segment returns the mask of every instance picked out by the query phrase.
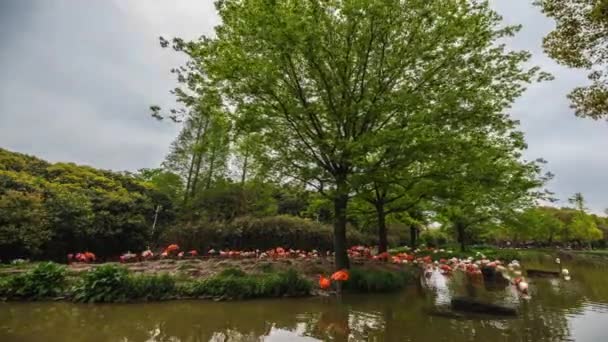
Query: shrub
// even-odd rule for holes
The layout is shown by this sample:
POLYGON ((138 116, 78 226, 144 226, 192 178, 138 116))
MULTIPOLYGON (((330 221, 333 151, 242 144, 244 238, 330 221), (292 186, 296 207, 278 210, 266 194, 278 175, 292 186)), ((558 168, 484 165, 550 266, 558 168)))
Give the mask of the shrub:
POLYGON ((285 272, 268 274, 248 275, 239 270, 229 269, 213 277, 207 279, 186 284, 181 287, 181 293, 188 296, 226 297, 234 299, 244 299, 262 297, 271 297, 303 295, 308 294, 312 288, 312 284, 304 278, 298 275, 295 270, 289 270, 285 272))
POLYGON ((375 270, 354 268, 350 272, 350 279, 344 284, 344 288, 356 292, 390 292, 402 289, 409 283, 412 278, 411 274, 405 271, 399 271, 397 272, 385 270, 375 270))
POLYGON ((277 290, 278 288, 279 295, 297 296, 298 295, 308 294, 312 288, 312 284, 306 279, 298 275, 296 271, 292 269, 276 274, 277 279, 273 285, 277 290))
POLYGON ((236 268, 227 268, 219 273, 219 276, 224 277, 232 276, 237 277, 242 277, 246 276, 246 273, 240 269, 236 268))
POLYGON ((46 262, 39 264, 28 272, 7 277, 0 285, 0 295, 10 298, 42 299, 54 297, 62 294, 65 288, 66 282, 66 271, 64 267, 51 262, 46 262))
POLYGON ((160 300, 168 299, 176 294, 176 286, 174 278, 167 274, 163 274, 161 275, 129 275, 128 280, 128 295, 129 299, 160 300))
POLYGON ((123 302, 127 300, 130 282, 128 272, 125 268, 113 265, 104 265, 87 272, 73 290, 74 300, 84 302, 123 302))
MULTIPOLYGON (((264 217, 239 217, 231 221, 223 222, 213 222, 203 221, 193 224, 179 224, 165 231, 161 238, 162 243, 177 243, 185 249, 196 249, 200 251, 205 251, 211 248, 218 249, 228 248, 232 249, 255 248, 264 250, 279 246, 296 249, 309 250, 316 249, 322 251, 333 250, 333 230, 330 226, 307 219, 285 215, 264 217)), ((377 237, 375 233, 363 233, 351 227, 347 232, 347 240, 349 245, 377 245, 377 237)), ((389 242, 394 245, 403 240, 403 233, 395 231, 390 233, 389 242)))

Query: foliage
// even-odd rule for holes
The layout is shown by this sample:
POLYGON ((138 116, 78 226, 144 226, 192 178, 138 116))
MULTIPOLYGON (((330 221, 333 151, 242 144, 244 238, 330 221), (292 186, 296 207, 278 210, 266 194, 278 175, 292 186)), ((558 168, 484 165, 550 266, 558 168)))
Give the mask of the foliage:
POLYGON ((38 265, 25 273, 6 277, 6 279, 0 279, 0 297, 30 299, 45 299, 55 297, 63 294, 66 284, 66 271, 64 267, 51 262, 38 263, 38 265))
POLYGON ((261 297, 271 297, 305 295, 311 291, 313 285, 307 280, 299 276, 295 270, 292 269, 287 271, 278 273, 266 273, 258 275, 249 275, 233 270, 227 270, 213 277, 183 285, 181 290, 184 295, 195 297, 205 296, 214 297, 226 297, 234 299, 245 299, 261 297))
MULTIPOLYGON (((333 234, 329 226, 308 219, 284 215, 279 216, 257 217, 239 217, 227 222, 215 222, 201 221, 194 223, 184 223, 176 224, 165 232, 161 240, 167 243, 177 243, 185 249, 194 249, 205 251, 211 248, 218 249, 259 249, 264 250, 281 246, 295 249, 324 251, 333 249, 333 234)), ((372 233, 364 233, 354 229, 350 229, 347 235, 348 245, 361 245, 370 246, 377 244, 377 236, 372 233)), ((393 230, 389 231, 389 243, 394 246, 404 243, 404 231, 393 230)))
POLYGON ((591 72, 588 77, 592 84, 588 86, 575 88, 569 96, 577 116, 588 117, 595 119, 608 118, 608 0, 536 0, 535 2, 547 16, 555 20, 556 28, 545 37, 543 44, 545 50, 554 60, 571 67, 589 69, 591 72))
POLYGON ((33 257, 65 260, 66 254, 81 250, 91 250, 101 256, 117 254, 125 250, 143 248, 149 242, 155 207, 160 204, 163 208, 159 215, 159 227, 172 220, 172 206, 169 198, 157 190, 153 185, 141 181, 128 174, 121 174, 73 164, 59 163, 51 164, 33 157, 0 149, 0 259, 11 259, 19 257, 33 257))
MULTIPOLYGON (((190 59, 186 66, 175 70, 183 86, 175 91, 179 101, 187 105, 205 103, 206 97, 219 91, 223 106, 237 126, 259 136, 268 151, 265 155, 283 178, 297 179, 320 190, 334 203, 334 246, 337 268, 348 267, 346 248, 346 213, 350 195, 360 187, 358 176, 402 166, 401 159, 388 156, 409 156, 402 148, 434 141, 446 145, 446 136, 488 136, 514 122, 506 119, 502 112, 539 73, 537 68, 528 69, 523 65, 529 58, 529 53, 508 51, 496 41, 514 34, 518 28, 501 26, 501 19, 485 2, 371 1, 295 1, 291 2, 227 0, 216 2, 222 24, 216 28, 215 36, 189 42, 178 38, 173 40, 173 49, 187 54, 190 59)), ((167 47, 169 42, 161 38, 161 45, 167 47)))
POLYGON ((72 291, 73 292, 74 300, 84 302, 122 302, 127 301, 130 289, 129 275, 127 269, 116 265, 106 264, 88 271, 86 273, 72 291))
POLYGON ((134 175, 139 179, 153 185, 161 193, 165 195, 174 203, 176 203, 182 199, 184 188, 183 182, 179 175, 163 169, 161 168, 156 168, 154 169, 141 169, 134 175))
POLYGON ((561 209, 550 207, 533 207, 520 212, 514 213, 503 220, 503 224, 490 234, 498 240, 509 240, 514 242, 533 241, 550 244, 557 241, 563 236, 566 223, 558 218, 557 212, 561 209))
MULTIPOLYGON (((230 124, 221 108, 220 99, 217 92, 209 91, 200 99, 189 101, 181 101, 189 108, 178 113, 173 109, 170 118, 176 122, 182 122, 182 128, 178 136, 171 145, 171 150, 163 164, 166 169, 180 176, 185 184, 183 191, 183 203, 185 204, 201 190, 208 190, 216 179, 221 179, 226 175, 229 152, 229 132, 230 124)), ((152 115, 158 119, 163 119, 158 106, 152 106, 152 115)))
POLYGON ((188 208, 192 213, 188 218, 195 219, 204 219, 210 221, 228 221, 237 217, 248 216, 270 216, 276 214, 278 204, 276 200, 273 196, 276 189, 271 183, 247 182, 243 184, 234 183, 229 181, 218 181, 211 187, 195 194, 188 208))
POLYGON ((606 218, 586 213, 584 196, 578 192, 569 201, 575 208, 535 207, 516 213, 504 219, 501 226, 490 234, 498 240, 509 240, 515 242, 535 241, 536 244, 552 244, 556 242, 567 243, 577 242, 588 244, 601 240, 604 236, 604 229, 606 229, 606 218))
POLYGON ((444 231, 440 229, 427 229, 420 234, 420 242, 425 245, 431 247, 436 247, 445 246, 450 240, 449 235, 444 231))
POLYGON ((411 282, 413 278, 412 274, 405 271, 396 272, 387 270, 354 268, 350 270, 350 279, 345 283, 344 288, 356 292, 388 292, 400 290, 411 282))
POLYGON ((147 275, 129 275, 128 282, 128 293, 127 295, 130 300, 164 300, 176 295, 176 283, 174 277, 167 274, 157 275, 147 275))

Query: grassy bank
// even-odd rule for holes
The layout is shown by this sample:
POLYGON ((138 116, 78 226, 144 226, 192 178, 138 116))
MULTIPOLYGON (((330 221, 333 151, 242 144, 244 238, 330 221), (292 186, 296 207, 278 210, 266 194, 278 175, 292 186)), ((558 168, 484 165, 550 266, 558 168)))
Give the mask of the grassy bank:
MULTIPOLYGON (((190 298, 197 299, 230 300, 318 295, 330 293, 319 290, 316 281, 319 274, 330 275, 334 266, 327 260, 313 262, 289 260, 258 262, 247 260, 192 260, 168 260, 127 264, 102 264, 92 265, 78 264, 66 266, 48 262, 21 265, 3 268, 0 274, 0 300, 63 300, 94 303, 153 301, 190 298)), ((360 292, 386 292, 399 290, 412 282, 414 271, 401 266, 384 263, 357 264, 350 272, 352 278, 344 285, 345 291, 360 292)))

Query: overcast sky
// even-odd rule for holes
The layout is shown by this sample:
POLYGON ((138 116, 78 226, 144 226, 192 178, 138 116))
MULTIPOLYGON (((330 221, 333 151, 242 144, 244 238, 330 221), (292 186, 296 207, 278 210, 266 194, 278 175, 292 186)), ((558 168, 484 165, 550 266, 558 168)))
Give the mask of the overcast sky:
MULTIPOLYGON (((211 0, 172 1, 134 0, 97 0, 91 1, 69 0, 0 0, 0 147, 37 156, 52 161, 69 161, 113 170, 134 170, 145 167, 157 167, 163 159, 170 143, 177 133, 177 127, 150 119, 148 107, 155 103, 170 108, 174 100, 168 91, 176 85, 170 69, 183 63, 183 59, 171 50, 159 48, 158 36, 192 39, 204 34, 210 34, 219 22, 211 0)), ((532 86, 510 111, 520 121, 529 145, 526 158, 542 157, 550 163, 546 167, 556 175, 549 187, 564 201, 574 192, 582 192, 587 198, 590 209, 599 213, 608 207, 608 123, 575 118, 565 96, 571 88, 586 83, 585 71, 562 68, 542 53, 541 39, 554 25, 531 5, 532 0, 493 0, 494 6, 509 24, 521 23, 524 29, 508 44, 515 49, 526 49, 533 53, 533 63, 554 74, 555 81, 532 86)))

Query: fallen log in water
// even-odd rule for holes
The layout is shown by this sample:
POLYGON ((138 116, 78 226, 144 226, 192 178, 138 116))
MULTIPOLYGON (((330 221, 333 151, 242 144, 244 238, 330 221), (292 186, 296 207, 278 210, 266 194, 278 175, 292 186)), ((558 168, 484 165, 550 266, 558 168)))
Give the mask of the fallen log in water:
POLYGON ((560 272, 556 271, 551 271, 532 269, 528 269, 526 272, 529 277, 547 277, 551 278, 556 277, 560 277, 560 272))
POLYGON ((518 311, 514 308, 491 303, 483 302, 473 298, 462 297, 458 297, 451 300, 451 306, 453 310, 464 311, 469 312, 486 314, 490 315, 507 316, 516 316, 518 311))

